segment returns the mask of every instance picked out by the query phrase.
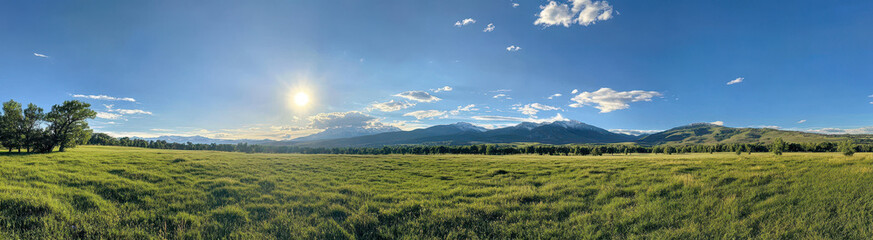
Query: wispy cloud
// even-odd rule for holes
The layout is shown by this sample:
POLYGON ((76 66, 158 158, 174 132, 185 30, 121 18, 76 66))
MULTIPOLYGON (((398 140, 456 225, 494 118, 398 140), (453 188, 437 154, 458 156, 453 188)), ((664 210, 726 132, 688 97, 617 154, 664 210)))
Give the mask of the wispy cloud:
POLYGON ((873 134, 873 126, 866 126, 868 127, 852 128, 828 128, 806 129, 802 129, 798 131, 801 131, 814 133, 825 134, 873 134))
POLYGON ((739 83, 742 83, 744 80, 744 78, 740 77, 738 78, 737 78, 726 83, 728 84, 725 85, 731 85, 739 83))
POLYGON ((515 46, 516 45, 512 45, 508 47, 507 46, 506 50, 511 52, 515 52, 521 50, 521 47, 515 46))
POLYGON ((527 104, 523 106, 516 107, 512 108, 516 110, 523 114, 531 116, 536 115, 539 111, 543 111, 560 110, 560 108, 555 107, 542 104, 538 103, 530 103, 532 104, 527 104))
POLYGON ((512 7, 515 8, 517 8, 519 5, 519 3, 512 3, 512 7))
POLYGON ((37 53, 33 53, 34 56, 42 58, 49 58, 49 56, 43 54, 37 53))
POLYGON ((403 102, 391 100, 387 102, 377 103, 370 104, 367 109, 370 111, 375 110, 377 110, 385 112, 391 112, 400 110, 408 108, 416 105, 415 103, 407 102, 403 102))
POLYGON ((625 91, 620 92, 609 88, 602 88, 593 92, 583 92, 570 99, 575 102, 569 106, 571 107, 582 107, 586 105, 595 105, 595 108, 599 109, 601 113, 606 113, 629 108, 629 103, 643 101, 647 102, 652 101, 652 98, 662 96, 661 93, 654 91, 645 91, 641 90, 625 91))
POLYGON ((495 29, 495 25, 493 23, 489 23, 483 30, 483 32, 491 32, 495 29))
POLYGON ((639 136, 645 134, 652 134, 664 131, 662 130, 643 130, 623 129, 609 129, 608 131, 615 133, 630 135, 635 136, 639 136))
POLYGON ((445 92, 452 91, 453 89, 453 88, 449 86, 445 86, 440 88, 434 89, 431 90, 436 93, 441 92, 445 92))
POLYGON ((571 94, 575 94, 579 92, 578 89, 573 89, 571 92, 571 94))
POLYGON ((458 21, 453 25, 459 27, 460 27, 475 23, 477 21, 471 18, 466 18, 468 19, 465 19, 458 21))
POLYGON ((138 109, 114 109, 110 110, 110 111, 118 113, 125 115, 134 115, 138 114, 147 115, 152 115, 152 112, 142 110, 138 109))
POLYGON ((448 113, 452 115, 457 115, 461 113, 459 112, 464 112, 475 111, 480 110, 474 107, 477 105, 473 104, 468 104, 470 105, 462 106, 458 106, 456 110, 453 110, 448 113))
POLYGON ((561 25, 565 27, 569 27, 574 24, 585 26, 596 23, 598 21, 603 21, 611 19, 614 11, 612 6, 607 1, 577 0, 570 0, 571 6, 567 4, 550 1, 546 6, 540 6, 541 10, 536 19, 533 25, 540 25, 547 27, 557 25, 561 25))
POLYGON ((564 118, 559 112, 555 117, 541 119, 529 117, 525 118, 520 117, 498 116, 477 116, 471 117, 475 120, 486 121, 491 121, 514 122, 538 122, 536 123, 544 122, 565 121, 570 119, 564 118))
POLYGON ((135 102, 137 101, 133 98, 125 97, 115 97, 104 95, 89 95, 77 94, 73 94, 72 97, 77 98, 84 98, 97 100, 114 101, 122 101, 135 102))
POLYGON ((410 112, 402 115, 405 116, 410 116, 414 117, 419 120, 424 119, 431 119, 445 115, 446 113, 445 111, 431 110, 422 110, 418 111, 410 112))
POLYGON ((506 99, 513 99, 506 94, 500 93, 501 94, 497 94, 492 97, 492 98, 499 99, 501 98, 506 99))
POLYGON ((557 94, 554 94, 548 97, 547 99, 553 99, 557 97, 561 97, 563 95, 559 93, 555 93, 557 94))
POLYGON ((420 102, 433 102, 440 101, 441 99, 423 91, 406 91, 408 92, 404 92, 394 95, 395 96, 400 97, 420 102))
POLYGON ((724 122, 722 121, 713 121, 715 122, 710 122, 710 124, 718 125, 720 126, 724 126, 724 122))
POLYGON ((96 118, 106 119, 110 119, 112 120, 121 119, 122 117, 122 115, 113 113, 103 112, 97 112, 96 118))
POLYGON ((805 120, 800 120, 796 123, 800 124, 804 123, 808 120, 803 119, 805 120))

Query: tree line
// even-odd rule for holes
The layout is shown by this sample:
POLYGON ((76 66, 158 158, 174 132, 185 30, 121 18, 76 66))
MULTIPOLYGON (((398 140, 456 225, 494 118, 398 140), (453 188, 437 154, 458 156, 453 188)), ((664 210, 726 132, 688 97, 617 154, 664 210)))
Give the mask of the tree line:
POLYGON ((65 102, 60 105, 53 105, 50 112, 45 113, 43 109, 31 103, 23 110, 22 104, 11 100, 3 103, 2 110, 0 114, 0 147, 7 149, 11 152, 15 150, 21 153, 23 148, 26 152, 46 153, 51 152, 56 148, 62 152, 79 144, 86 144, 92 135, 86 120, 96 117, 96 112, 90 109, 90 104, 74 100, 65 102))
POLYGON ((444 154, 510 155, 521 154, 556 155, 590 155, 647 153, 668 154, 731 152, 749 153, 756 152, 794 152, 846 152, 850 150, 854 152, 873 152, 873 144, 851 144, 851 142, 837 143, 826 142, 816 143, 786 143, 780 139, 772 144, 756 143, 740 143, 701 145, 667 145, 645 146, 625 144, 589 145, 549 145, 545 144, 527 145, 511 145, 489 144, 467 145, 400 145, 377 147, 341 147, 335 148, 288 146, 256 145, 244 143, 234 144, 214 144, 174 143, 161 140, 151 141, 126 137, 115 138, 103 133, 95 133, 90 139, 89 144, 96 145, 121 146, 162 149, 189 150, 202 150, 249 153, 286 153, 309 154, 359 154, 368 155, 401 154, 421 155, 444 154))

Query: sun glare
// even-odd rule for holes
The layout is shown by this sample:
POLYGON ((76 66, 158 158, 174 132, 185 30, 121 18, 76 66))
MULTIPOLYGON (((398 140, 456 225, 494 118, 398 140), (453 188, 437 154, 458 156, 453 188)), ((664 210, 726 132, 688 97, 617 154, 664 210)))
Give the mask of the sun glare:
POLYGON ((299 92, 294 95, 294 103, 298 106, 305 106, 310 102, 310 98, 309 95, 304 92, 299 92))

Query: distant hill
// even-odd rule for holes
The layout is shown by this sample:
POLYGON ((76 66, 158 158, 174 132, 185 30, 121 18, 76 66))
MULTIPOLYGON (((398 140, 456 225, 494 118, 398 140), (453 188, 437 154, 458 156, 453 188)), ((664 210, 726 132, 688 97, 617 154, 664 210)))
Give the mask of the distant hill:
POLYGON ((343 138, 355 137, 375 134, 389 132, 393 132, 402 131, 398 127, 384 125, 382 126, 370 128, 354 127, 350 127, 330 128, 318 133, 306 136, 293 139, 293 141, 301 142, 343 138))
POLYGON ((419 129, 410 131, 392 132, 358 137, 328 140, 293 143, 293 145, 316 147, 370 147, 388 145, 411 144, 433 144, 458 145, 478 143, 500 143, 533 142, 549 144, 588 143, 606 143, 629 142, 636 140, 635 136, 615 133, 593 126, 576 121, 557 121, 550 123, 534 123, 526 122, 510 127, 489 130, 467 123, 462 122, 448 125, 439 125, 423 129, 419 129))
POLYGON ((671 144, 704 144, 727 143, 755 143, 760 142, 769 143, 779 137, 788 142, 793 142, 797 143, 806 142, 814 142, 839 141, 847 138, 843 135, 829 135, 810 133, 795 131, 789 131, 765 128, 733 128, 707 123, 696 123, 694 124, 678 127, 665 131, 641 137, 637 142, 644 145, 671 144))

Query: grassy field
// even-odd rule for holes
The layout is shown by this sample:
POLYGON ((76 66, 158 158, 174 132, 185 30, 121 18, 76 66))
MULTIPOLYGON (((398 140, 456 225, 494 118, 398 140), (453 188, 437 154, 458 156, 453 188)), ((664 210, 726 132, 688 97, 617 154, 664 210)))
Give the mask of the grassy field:
POLYGON ((355 156, 254 154, 84 146, 62 153, 35 155, 0 154, 0 239, 426 239, 732 239, 739 238, 786 239, 873 239, 873 157, 868 152, 849 158, 834 154, 788 154, 777 158, 764 153, 738 156, 731 154, 652 155, 581 157, 515 155, 501 156, 444 155, 440 156, 355 156))

